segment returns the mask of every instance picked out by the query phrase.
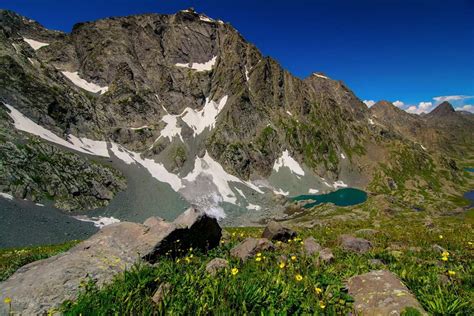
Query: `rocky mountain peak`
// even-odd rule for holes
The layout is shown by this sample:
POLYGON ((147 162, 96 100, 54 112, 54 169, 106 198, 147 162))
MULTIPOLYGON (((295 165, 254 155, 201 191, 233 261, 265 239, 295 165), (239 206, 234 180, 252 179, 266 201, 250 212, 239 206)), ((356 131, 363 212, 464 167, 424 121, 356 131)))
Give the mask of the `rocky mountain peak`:
POLYGON ((453 107, 449 102, 445 101, 440 104, 433 110, 428 114, 431 116, 443 116, 448 115, 452 113, 455 113, 455 109, 453 107))

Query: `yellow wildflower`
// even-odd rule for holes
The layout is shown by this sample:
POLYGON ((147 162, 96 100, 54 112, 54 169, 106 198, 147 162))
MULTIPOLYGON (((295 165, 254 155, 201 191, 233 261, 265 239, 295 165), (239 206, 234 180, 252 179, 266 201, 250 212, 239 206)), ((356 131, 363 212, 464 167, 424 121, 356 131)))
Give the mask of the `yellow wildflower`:
POLYGON ((468 244, 469 245, 471 245, 472 247, 473 244, 474 243, 469 241, 468 244))
POLYGON ((244 234, 242 233, 240 233, 240 237, 244 237, 244 234))
POLYGON ((451 270, 448 271, 449 276, 455 276, 456 274, 456 272, 451 270))
POLYGON ((292 261, 296 261, 297 257, 294 255, 292 255, 291 258, 292 261))
POLYGON ((191 254, 190 253, 189 258, 193 258, 193 254, 191 254))
POLYGON ((279 246, 283 243, 281 241, 277 241, 276 244, 278 246, 279 246))
POLYGON ((192 252, 193 250, 192 246, 191 248, 190 246, 189 251, 192 252))
POLYGON ((304 245, 304 242, 302 241, 299 243, 302 245, 304 245))
POLYGON ((320 308, 323 309, 327 306, 323 303, 325 302, 320 301, 319 304, 320 308))
POLYGON ((178 258, 176 259, 176 263, 178 263, 182 260, 179 258, 178 258))
POLYGON ((232 236, 235 237, 236 235, 235 231, 234 233, 233 231, 232 236))
POLYGON ((315 290, 317 294, 321 294, 323 291, 321 288, 317 287, 316 286, 315 290))
POLYGON ((232 268, 231 273, 234 277, 236 274, 238 274, 239 270, 236 268, 232 268))
POLYGON ((190 263, 191 262, 190 258, 186 257, 185 259, 187 263, 190 263))
POLYGON ((261 257, 263 255, 261 253, 257 253, 256 255, 257 257, 261 257))
POLYGON ((443 239, 443 235, 439 235, 439 239, 443 239))
POLYGON ((260 262, 262 259, 262 257, 257 257, 256 256, 255 261, 260 262))
POLYGON ((285 268, 286 265, 285 262, 280 262, 279 267, 281 269, 285 268))
POLYGON ((443 251, 441 255, 444 257, 449 257, 449 255, 450 255, 448 251, 443 251))
POLYGON ((223 244, 225 243, 225 240, 221 240, 220 243, 223 244))
POLYGON ((441 258, 441 260, 446 261, 448 261, 448 257, 444 256, 441 258))
POLYGON ((6 304, 10 304, 12 300, 10 299, 12 298, 7 297, 4 299, 4 303, 6 304))
POLYGON ((299 274, 298 273, 295 277, 296 281, 298 281, 298 282, 303 280, 303 276, 299 274))

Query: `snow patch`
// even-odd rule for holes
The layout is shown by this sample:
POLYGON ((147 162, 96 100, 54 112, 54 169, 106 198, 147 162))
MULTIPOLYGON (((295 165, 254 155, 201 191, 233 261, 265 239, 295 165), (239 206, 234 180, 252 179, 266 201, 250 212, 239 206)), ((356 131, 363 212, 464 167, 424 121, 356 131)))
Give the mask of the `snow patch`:
POLYGON ((72 216, 76 219, 80 221, 93 223, 95 227, 97 227, 100 229, 111 224, 118 223, 120 222, 120 220, 113 217, 92 217, 90 218, 86 216, 82 215, 78 216, 72 216))
POLYGON ((315 194, 319 193, 319 190, 310 188, 308 192, 310 194, 315 194))
POLYGON ((281 167, 288 167, 292 173, 302 176, 306 175, 304 171, 301 167, 296 160, 293 159, 289 154, 288 150, 285 150, 282 154, 282 156, 275 161, 273 168, 277 173, 281 167))
POLYGON ((183 179, 187 181, 191 182, 195 182, 199 175, 205 175, 211 178, 213 182, 216 186, 223 200, 223 201, 234 204, 236 203, 236 197, 230 186, 231 182, 241 183, 259 193, 263 194, 263 191, 253 184, 242 180, 237 177, 227 173, 221 165, 210 157, 207 151, 202 159, 198 157, 195 160, 194 169, 183 179))
POLYGON ((328 77, 320 74, 314 73, 313 75, 320 78, 329 79, 328 77))
POLYGON ((6 199, 13 200, 13 196, 9 194, 1 192, 0 193, 0 197, 2 197, 6 199))
POLYGON ((217 56, 214 56, 212 59, 207 62, 201 63, 176 63, 175 66, 180 67, 189 68, 198 71, 211 71, 216 62, 217 58, 217 56))
POLYGON ((249 72, 247 68, 247 66, 245 66, 245 73, 246 81, 248 82, 250 78, 249 77, 249 72))
POLYGON ((62 71, 61 73, 66 77, 74 84, 79 87, 90 92, 103 94, 108 91, 108 86, 102 87, 94 83, 89 82, 83 79, 79 76, 78 72, 74 72, 62 71))
POLYGON ((157 162, 152 159, 142 158, 140 154, 135 152, 130 151, 118 144, 112 142, 111 150, 116 157, 121 160, 128 164, 138 164, 142 166, 149 171, 152 177, 156 179, 161 182, 168 183, 172 187, 174 191, 177 191, 183 187, 181 179, 177 175, 170 172, 165 168, 163 164, 157 162))
POLYGON ((39 203, 35 203, 35 205, 40 207, 44 207, 46 205, 39 203))
POLYGON ((107 143, 103 141, 97 141, 84 138, 78 138, 73 135, 68 135, 69 142, 41 126, 37 124, 10 105, 6 104, 4 105, 11 111, 7 114, 13 119, 15 128, 22 131, 38 136, 41 138, 73 150, 84 153, 89 154, 106 157, 110 157, 107 150, 107 143))
POLYGON ((226 94, 218 103, 208 98, 206 98, 206 102, 203 108, 199 111, 197 111, 188 107, 183 111, 182 118, 185 123, 194 130, 194 136, 198 135, 203 132, 207 128, 211 129, 215 126, 217 115, 222 111, 227 101, 228 97, 226 94))
POLYGON ((254 210, 258 211, 261 210, 262 207, 260 205, 256 205, 249 203, 247 207, 248 210, 254 210))
POLYGON ((277 195, 289 196, 287 195, 289 195, 289 191, 283 191, 281 188, 277 190, 273 190, 273 193, 277 195))
POLYGON ((41 48, 49 45, 49 43, 40 42, 32 39, 24 38, 22 39, 27 43, 35 50, 37 50, 41 48))
POLYGON ((147 125, 143 125, 145 126, 137 127, 130 127, 130 130, 141 130, 149 128, 149 126, 147 125))
POLYGON ((204 15, 199 15, 200 20, 202 21, 211 23, 215 21, 214 20, 204 15))
POLYGON ((335 189, 340 188, 344 188, 349 186, 342 181, 343 180, 337 180, 339 181, 334 182, 333 186, 335 189))
POLYGON ((293 116, 291 112, 290 111, 286 111, 287 114, 291 116, 293 116))
POLYGON ((346 159, 346 157, 342 152, 340 155, 342 159, 346 159))
POLYGON ((246 197, 242 190, 241 190, 237 188, 234 189, 245 199, 246 199, 246 197))

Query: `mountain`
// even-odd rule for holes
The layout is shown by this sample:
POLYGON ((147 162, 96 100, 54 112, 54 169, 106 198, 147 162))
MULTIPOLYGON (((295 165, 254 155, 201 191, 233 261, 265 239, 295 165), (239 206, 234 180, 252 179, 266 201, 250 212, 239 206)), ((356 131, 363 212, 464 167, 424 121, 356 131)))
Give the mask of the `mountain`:
MULTIPOLYGON (((0 59, 3 66, 0 72, 0 114, 9 119, 3 131, 14 139, 1 141, 19 145, 24 137, 42 143, 55 143, 58 149, 81 157, 87 164, 115 171, 116 178, 103 182, 111 187, 106 200, 100 198, 100 205, 107 205, 124 186, 119 183, 123 172, 129 185, 124 194, 135 194, 131 191, 147 190, 161 199, 159 203, 177 212, 176 200, 196 204, 221 218, 227 215, 241 223, 253 218, 267 218, 285 209, 287 201, 280 195, 297 195, 312 192, 326 192, 348 186, 366 189, 378 194, 401 191, 407 181, 419 182, 421 187, 447 170, 451 177, 438 186, 428 188, 429 192, 440 192, 444 186, 454 187, 459 175, 455 165, 445 164, 432 153, 427 152, 416 143, 425 138, 426 124, 431 128, 428 134, 437 141, 443 137, 434 127, 436 119, 428 117, 423 120, 381 103, 369 110, 344 83, 317 72, 302 81, 285 70, 274 59, 264 56, 229 24, 188 9, 170 15, 150 14, 112 18, 76 24, 70 33, 49 31, 36 22, 9 11, 0 11, 0 59), (136 174, 144 168, 156 182, 157 190, 139 183, 144 179, 136 174), (15 131, 13 127, 38 137, 15 131), (401 163, 400 156, 410 158, 401 163)), ((13 176, 2 180, 1 190, 18 196, 13 176)), ((47 198, 58 199, 45 191, 34 193, 22 193, 23 197, 37 201, 47 198)), ((74 177, 84 189, 94 187, 88 174, 74 177)), ((22 181, 27 188, 35 185, 39 179, 25 175, 22 181)), ((77 192, 69 188, 62 199, 72 199, 77 192)), ((79 207, 85 210, 97 207, 95 202, 79 207)), ((416 203, 413 198, 400 193, 400 198, 416 203)), ((146 208, 159 207, 154 202, 146 208)))

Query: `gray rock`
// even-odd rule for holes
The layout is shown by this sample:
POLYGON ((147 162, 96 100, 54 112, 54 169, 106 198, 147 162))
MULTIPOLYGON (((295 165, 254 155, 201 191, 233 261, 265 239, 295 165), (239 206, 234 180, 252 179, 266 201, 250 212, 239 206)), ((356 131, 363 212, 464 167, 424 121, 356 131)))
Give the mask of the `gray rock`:
POLYGON ((387 315, 400 315, 408 306, 416 309, 426 316, 426 314, 422 307, 411 292, 408 289, 398 278, 398 277, 389 271, 383 270, 378 270, 350 278, 347 283, 347 287, 350 295, 354 298, 354 306, 356 313, 364 316, 387 315))
POLYGON ((228 268, 229 264, 227 260, 220 258, 213 258, 206 266, 206 272, 207 272, 212 275, 216 275, 219 271, 223 269, 228 268))
POLYGON ((294 231, 288 228, 283 226, 279 223, 275 221, 271 221, 266 226, 262 235, 262 238, 266 238, 270 240, 284 241, 285 242, 292 238, 296 237, 297 233, 294 231))
POLYGON ((322 248, 320 244, 312 237, 308 237, 310 238, 306 238, 303 242, 303 249, 306 255, 313 256, 311 255, 317 254, 320 250, 321 252, 322 248))
POLYGON ((245 261, 249 258, 255 256, 258 252, 267 251, 271 251, 275 249, 274 243, 265 238, 259 238, 261 239, 253 238, 247 238, 236 246, 232 248, 230 254, 234 257, 238 258, 243 261, 245 261))
POLYGON ((327 264, 328 263, 330 263, 334 261, 334 256, 331 249, 329 248, 323 248, 319 253, 319 259, 323 262, 327 264))
POLYGON ((384 265, 383 261, 379 259, 370 259, 369 262, 369 264, 375 266, 379 266, 384 265))
MULTIPOLYGON (((105 227, 90 238, 66 252, 50 258, 34 262, 21 268, 8 279, 0 284, 0 297, 2 301, 6 297, 13 298, 12 305, 13 309, 26 315, 40 314, 60 304, 65 300, 74 299, 78 293, 80 281, 91 278, 100 286, 109 281, 117 274, 129 268, 141 258, 146 258, 149 262, 154 262, 162 255, 176 255, 190 247, 206 250, 218 245, 220 237, 220 229, 216 220, 194 209, 190 208, 173 222, 157 221, 151 226, 134 223, 124 222, 113 224, 105 227)), ((5 306, 0 304, 0 315, 5 306)))
POLYGON ((433 244, 435 245, 432 245, 432 249, 437 252, 442 253, 446 251, 446 249, 441 246, 437 244, 433 244))
POLYGON ((350 235, 345 234, 340 236, 340 241, 341 245, 344 250, 350 251, 358 253, 365 253, 372 249, 372 245, 371 242, 365 239, 359 238, 354 237, 350 235))
POLYGON ((154 294, 152 298, 152 300, 156 305, 160 305, 163 301, 166 295, 167 296, 171 290, 171 284, 167 282, 164 282, 163 284, 162 282, 154 294))

